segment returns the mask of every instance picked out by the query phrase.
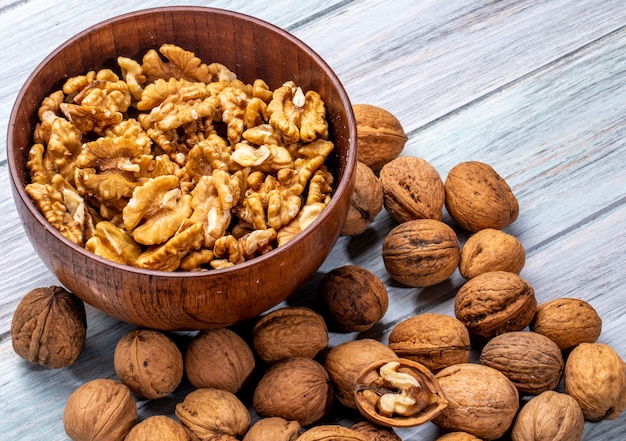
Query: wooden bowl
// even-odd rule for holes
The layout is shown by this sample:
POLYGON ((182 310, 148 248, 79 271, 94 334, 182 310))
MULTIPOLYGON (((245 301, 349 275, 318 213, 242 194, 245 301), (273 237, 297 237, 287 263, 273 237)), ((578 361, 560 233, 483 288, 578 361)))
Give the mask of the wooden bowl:
POLYGON ((130 13, 105 21, 78 34, 53 51, 32 73, 19 93, 10 117, 7 150, 14 199, 26 233, 40 258, 66 288, 94 307, 121 320, 140 326, 163 330, 190 330, 222 327, 255 317, 286 299, 317 271, 336 242, 350 203, 356 160, 356 124, 349 99, 341 83, 328 65, 308 46, 283 30, 258 19, 230 11, 201 7, 163 7, 130 13), (149 48, 156 48, 165 43, 173 43, 193 52, 205 63, 218 62, 230 68, 242 81, 251 83, 256 78, 264 79, 272 90, 292 79, 305 90, 312 89, 318 92, 326 102, 330 136, 336 147, 327 162, 335 178, 333 197, 325 211, 298 237, 266 254, 230 268, 200 272, 166 272, 140 269, 115 263, 99 257, 70 242, 48 223, 24 191, 29 175, 26 164, 39 106, 43 98, 70 77, 113 64, 119 55, 140 59, 149 48))

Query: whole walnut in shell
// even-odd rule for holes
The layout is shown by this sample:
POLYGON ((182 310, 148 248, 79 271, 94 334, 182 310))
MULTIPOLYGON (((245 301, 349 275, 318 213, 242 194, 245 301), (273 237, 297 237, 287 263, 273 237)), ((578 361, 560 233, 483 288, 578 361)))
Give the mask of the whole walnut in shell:
POLYGON ((325 424, 312 427, 304 432, 296 441, 368 441, 365 435, 353 429, 344 426, 333 424, 325 424))
POLYGON ((184 352, 184 370, 189 381, 195 388, 214 388, 223 389, 233 393, 238 392, 251 375, 255 367, 255 359, 252 350, 240 336, 228 328, 217 328, 219 329, 205 330, 201 331, 192 338, 184 352))
POLYGON ((328 346, 328 330, 324 319, 321 315, 309 308, 297 306, 287 306, 272 311, 261 317, 254 327, 252 334, 252 345, 259 357, 270 364, 288 358, 302 357, 313 358, 328 346))
POLYGON ((496 336, 488 342, 483 348, 480 355, 480 362, 500 371, 511 380, 521 393, 537 395, 545 391, 555 389, 560 381, 563 371, 564 363, 561 351, 557 345, 547 337, 537 333, 528 331, 518 331, 514 332, 507 332, 496 336))
POLYGON ((124 441, 148 441, 152 440, 171 441, 191 441, 184 427, 173 419, 163 415, 154 415, 143 420, 134 426, 127 435, 124 441))
POLYGON ((389 346, 399 357, 409 359, 422 364, 432 371, 436 372, 450 365, 468 362, 470 355, 470 338, 468 330, 459 320, 454 317, 443 314, 431 313, 423 313, 408 318, 400 322, 394 327, 389 335, 389 346))
POLYGON ((565 393, 572 396, 579 404, 586 419, 590 421, 610 420, 618 418, 626 409, 626 364, 612 347, 606 344, 597 343, 581 343, 572 350, 567 359, 564 371, 564 385, 565 393))
POLYGON ((444 183, 445 193, 445 205, 450 216, 464 229, 473 232, 488 228, 501 229, 511 224, 517 219, 519 212, 519 204, 507 182, 488 164, 476 161, 468 161, 456 165, 449 172, 444 183))
POLYGON ((279 417, 269 417, 260 419, 252 425, 244 437, 242 441, 266 441, 270 440, 275 441, 294 441, 301 435, 301 427, 299 423, 295 421, 289 421, 279 417))
POLYGON ((402 284, 413 287, 422 287, 434 285, 448 279, 456 270, 460 257, 460 245, 456 233, 446 224, 440 221, 431 219, 418 219, 416 220, 408 221, 394 227, 383 241, 382 256, 385 267, 393 279, 402 284))
POLYGON ((546 391, 530 399, 518 413, 511 432, 512 441, 581 441, 584 429, 584 417, 580 407, 574 398, 568 395, 554 391, 546 391))
POLYGON ((75 362, 82 351, 85 343, 87 323, 84 303, 77 297, 58 285, 45 288, 36 288, 27 293, 19 303, 12 318, 11 329, 12 346, 15 352, 21 357, 30 362, 37 363, 52 369, 68 366, 75 362))
POLYGON ((393 350, 386 345, 377 340, 369 339, 358 339, 344 342, 330 349, 326 357, 325 366, 334 387, 335 395, 339 402, 348 407, 356 409, 356 404, 354 400, 354 389, 356 385, 356 380, 362 369, 379 360, 388 359, 397 357, 393 350))
POLYGON ((173 341, 164 334, 158 331, 146 329, 137 329, 124 334, 117 343, 114 353, 114 368, 119 379, 131 389, 138 396, 149 399, 155 399, 160 398, 174 391, 181 382, 183 374, 183 360, 181 352, 173 341))
POLYGON ((594 343, 601 334, 602 326, 602 321, 596 310, 586 301, 573 298, 557 298, 543 303, 539 305, 533 319, 529 325, 531 330, 546 336, 555 342, 561 350, 566 351, 583 342, 594 343))
POLYGON ((362 421, 352 425, 350 428, 364 435, 367 441, 402 441, 400 437, 396 434, 393 428, 381 426, 372 423, 368 421, 362 421))
POLYGON ((342 329, 349 331, 363 332, 373 327, 386 313, 389 301, 387 290, 383 282, 372 272, 364 268, 353 265, 346 265, 329 271, 321 280, 319 286, 320 293, 324 301, 335 321, 342 329))
POLYGON ((482 273, 493 271, 505 271, 519 274, 523 268, 525 263, 525 250, 520 241, 514 236, 497 229, 486 228, 470 236, 462 248, 460 257, 459 268, 460 274, 466 279, 470 279, 482 273))
POLYGON ((63 412, 63 423, 66 434, 74 441, 122 441, 136 423, 137 417, 137 406, 132 397, 130 389, 125 385, 114 380, 108 379, 95 379, 85 383, 72 392, 68 398, 63 412))
POLYGON ((379 179, 369 167, 357 160, 355 184, 351 199, 351 203, 345 221, 339 234, 346 236, 355 236, 363 233, 381 211, 383 206, 383 192, 382 185, 379 179))
POLYGON ((517 274, 503 271, 495 271, 481 274, 467 281, 459 290, 455 298, 455 315, 468 329, 471 335, 480 340, 487 340, 499 334, 506 332, 523 330, 531 322, 537 307, 537 303, 533 287, 517 274))
POLYGON ((437 373, 435 377, 448 401, 448 406, 439 413, 432 421, 439 427, 445 430, 466 432, 486 441, 497 439, 504 435, 512 424, 519 407, 519 397, 518 390, 508 378, 498 371, 487 366, 473 363, 463 363, 450 366, 437 373))
POLYGON ((212 388, 199 388, 186 395, 183 402, 176 404, 175 413, 181 423, 191 435, 192 440, 227 439, 242 437, 248 431, 251 421, 251 416, 246 406, 232 393, 224 390, 212 388))
POLYGON ((413 156, 401 156, 387 163, 380 171, 380 179, 383 191, 384 206, 394 220, 399 223, 417 219, 430 219, 441 220, 445 197, 444 183, 434 166, 424 159, 413 156))
POLYGON ((358 160, 368 166, 375 172, 379 171, 385 164, 398 156, 402 151, 407 140, 408 139, 400 122, 392 113, 380 107, 368 104, 354 104, 353 110, 357 126, 357 156, 358 160))
POLYGON ((309 425, 319 420, 329 412, 333 401, 333 392, 328 373, 322 365, 310 358, 299 357, 283 360, 271 366, 258 382, 253 395, 253 406, 256 412, 262 417, 269 417, 276 416, 291 421, 296 421, 303 426, 309 425))
POLYGON ((455 431, 457 432, 449 432, 439 437, 434 441, 482 441, 481 439, 474 436, 466 432, 461 432, 455 431))

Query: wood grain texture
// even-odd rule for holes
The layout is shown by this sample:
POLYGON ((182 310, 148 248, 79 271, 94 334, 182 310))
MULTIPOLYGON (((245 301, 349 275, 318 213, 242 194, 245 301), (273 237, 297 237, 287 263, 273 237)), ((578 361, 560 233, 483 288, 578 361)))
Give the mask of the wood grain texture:
MULTIPOLYGON (((467 159, 490 163, 510 184, 520 203, 520 217, 506 231, 517 236, 527 250, 527 261, 521 275, 533 285, 539 302, 565 296, 583 298, 592 304, 604 321, 600 339, 626 358, 626 295, 623 290, 626 242, 626 11, 620 0, 569 0, 400 1, 250 2, 232 0, 210 2, 214 6, 251 14, 289 30, 323 56, 339 76, 354 103, 363 102, 382 106, 397 115, 410 137, 403 154, 423 157, 436 167, 443 179, 452 166, 467 159)), ((0 237, 3 247, 0 269, 0 397, 3 401, 0 439, 66 440, 60 420, 67 395, 85 381, 99 377, 114 377, 111 354, 118 339, 133 326, 119 322, 89 307, 87 343, 84 352, 72 367, 51 371, 27 364, 12 352, 9 330, 12 313, 21 297, 31 288, 58 283, 36 256, 17 219, 9 188, 5 145, 8 117, 15 97, 30 72, 53 49, 75 33, 106 18, 138 8, 131 2, 30 1, 0 1, 0 36, 5 45, 0 86, 0 237)), ((284 304, 319 307, 315 283, 329 270, 350 263, 371 269, 386 285, 392 302, 384 319, 364 334, 331 332, 330 346, 355 338, 370 337, 386 342, 389 332, 400 320, 421 312, 451 313, 454 295, 464 281, 457 272, 445 283, 422 289, 404 287, 392 281, 384 269, 380 252, 383 238, 395 224, 384 210, 366 232, 358 237, 341 237, 317 274, 284 304)), ((626 415, 615 420, 586 424, 583 440, 619 440, 626 431, 626 415)), ((174 407, 191 388, 186 384, 172 396, 152 402, 139 401, 141 418, 154 414, 173 414, 174 407)), ((440 431, 428 423, 417 428, 397 430, 403 440, 435 440, 440 431)), ((146 1, 140 7, 180 4, 174 1, 146 1)), ((350 411, 341 422, 356 417, 350 411)), ((443 220, 454 225, 446 213, 443 220)), ((468 235, 459 230, 462 241, 468 235)))

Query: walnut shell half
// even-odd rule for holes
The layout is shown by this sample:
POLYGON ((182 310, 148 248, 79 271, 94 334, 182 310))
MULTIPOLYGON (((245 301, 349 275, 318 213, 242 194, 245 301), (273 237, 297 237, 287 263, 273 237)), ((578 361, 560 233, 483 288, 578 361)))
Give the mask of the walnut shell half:
POLYGON ((45 288, 37 288, 32 290, 24 296, 18 305, 13 316, 11 326, 11 333, 13 349, 21 357, 30 362, 37 363, 52 369, 60 368, 71 365, 81 353, 85 343, 87 323, 84 303, 77 297, 62 287, 52 286, 45 288))
POLYGON ((361 414, 373 423, 389 427, 411 427, 420 425, 431 420, 447 406, 448 402, 433 374, 421 364, 410 360, 398 358, 380 360, 364 368, 356 379, 356 384, 354 395, 356 405, 361 414))

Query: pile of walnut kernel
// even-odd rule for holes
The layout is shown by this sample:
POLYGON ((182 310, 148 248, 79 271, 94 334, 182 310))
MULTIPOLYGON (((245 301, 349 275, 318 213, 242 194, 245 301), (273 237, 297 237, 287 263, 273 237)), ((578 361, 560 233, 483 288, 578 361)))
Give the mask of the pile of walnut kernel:
POLYGON ((25 190, 48 221, 68 239, 94 253, 117 262, 148 269, 190 271, 231 266, 264 253, 288 241, 312 222, 324 209, 331 198, 333 179, 324 162, 335 146, 329 139, 325 105, 317 91, 305 91, 291 80, 272 91, 261 78, 248 85, 237 79, 235 74, 219 63, 205 64, 192 53, 172 44, 163 44, 158 50, 149 50, 140 62, 121 56, 117 59, 122 76, 107 68, 67 79, 62 88, 42 100, 28 163, 31 179, 25 190))
MULTIPOLYGON (((365 213, 364 206, 375 207, 364 218, 367 225, 384 206, 398 224, 390 231, 383 259, 391 277, 408 286, 430 286, 445 280, 457 269, 467 282, 458 290, 452 314, 421 313, 394 324, 387 342, 360 337, 329 348, 329 330, 366 331, 384 317, 390 299, 383 281, 364 267, 346 266, 329 271, 320 281, 317 290, 319 311, 299 306, 278 307, 253 321, 251 330, 237 327, 200 331, 182 345, 175 345, 164 332, 135 330, 122 337, 114 352, 116 379, 95 379, 78 388, 68 399, 64 416, 65 430, 74 441, 102 439, 94 435, 95 428, 108 439, 130 441, 146 439, 179 440, 309 441, 329 439, 371 441, 400 440, 395 429, 430 423, 442 429, 438 441, 494 440, 508 435, 514 440, 581 440, 585 422, 616 418, 626 409, 626 364, 610 346, 597 342, 603 322, 590 304, 575 298, 560 298, 539 303, 531 284, 519 276, 525 262, 525 251, 519 240, 501 230, 517 218, 517 202, 508 186, 489 165, 476 162, 458 164, 444 183, 432 165, 420 158, 398 156, 398 144, 407 140, 392 121, 383 121, 391 133, 375 129, 379 119, 367 119, 354 108, 369 138, 380 135, 396 143, 391 150, 376 149, 378 170, 367 167, 356 184, 357 213, 365 213), (138 422, 136 399, 154 399, 176 392, 185 377, 194 389, 176 404, 175 417, 151 416, 138 422), (453 229, 441 220, 444 205, 455 222, 470 234, 462 247, 453 229), (356 418, 349 427, 337 424, 332 410, 340 408, 356 418), (472 347, 481 353, 476 363, 469 360, 472 347), (380 184, 380 190, 362 189, 364 185, 380 184), (475 195, 471 205, 464 193, 475 195)), ((45 352, 50 342, 28 338, 29 326, 16 327, 11 336, 20 337, 20 355, 38 363, 45 359, 32 348, 45 352)), ((40 310, 19 308, 14 323, 29 323, 28 316, 41 317, 40 310)), ((64 311, 55 311, 53 319, 67 323, 64 311)), ((61 295, 60 289, 50 289, 50 295, 61 295)), ((82 323, 81 313, 70 319, 82 323)), ((353 229, 345 234, 361 234, 353 229)), ((64 364, 74 363, 75 355, 64 364)))

